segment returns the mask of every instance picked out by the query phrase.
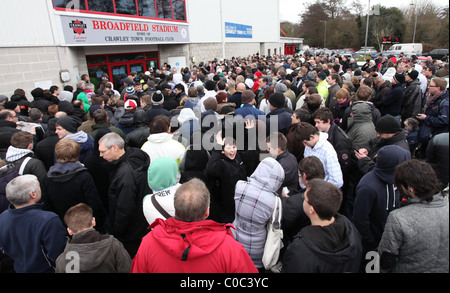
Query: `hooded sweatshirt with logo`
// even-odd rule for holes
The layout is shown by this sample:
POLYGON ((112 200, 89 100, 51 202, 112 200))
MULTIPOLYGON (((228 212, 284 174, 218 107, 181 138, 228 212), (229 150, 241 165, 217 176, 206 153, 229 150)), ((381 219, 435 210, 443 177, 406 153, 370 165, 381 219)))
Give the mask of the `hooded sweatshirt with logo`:
POLYGON ((153 194, 146 195, 143 200, 143 209, 144 215, 148 223, 151 224, 158 218, 164 219, 169 218, 165 216, 173 217, 175 215, 174 202, 174 196, 176 191, 181 184, 176 183, 178 168, 176 162, 172 158, 162 157, 151 162, 148 171, 148 183, 153 192, 153 194))
POLYGON ((382 147, 379 151, 374 169, 362 177, 356 189, 356 195, 353 213, 353 222, 360 233, 362 237, 362 241, 365 251, 375 250, 381 238, 388 215, 393 210, 400 207, 400 196, 399 192, 394 185, 394 173, 397 165, 411 158, 410 152, 399 146, 395 145, 390 145, 382 147))

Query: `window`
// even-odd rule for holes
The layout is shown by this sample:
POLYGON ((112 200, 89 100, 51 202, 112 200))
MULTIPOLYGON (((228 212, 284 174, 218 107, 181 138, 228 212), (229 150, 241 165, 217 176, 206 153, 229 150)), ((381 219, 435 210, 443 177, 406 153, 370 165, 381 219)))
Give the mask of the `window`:
MULTIPOLYGON (((91 11, 101 12, 114 13, 114 9, 113 0, 88 0, 88 9, 91 11)), ((82 2, 84 1, 79 1, 82 2)))
POLYGON ((88 70, 91 82, 95 84, 97 88, 101 81, 101 77, 103 73, 107 73, 114 85, 114 89, 119 89, 122 85, 124 78, 133 71, 140 73, 143 73, 151 68, 155 69, 159 69, 159 56, 157 51, 151 52, 130 53, 120 54, 96 55, 86 56, 88 70))
POLYGON ((119 62, 136 60, 140 60, 144 59, 144 54, 142 53, 128 53, 130 54, 125 54, 109 55, 108 61, 111 62, 119 62))
POLYGON ((130 16, 180 21, 186 21, 186 5, 185 0, 53 0, 53 5, 56 10, 71 10, 75 9, 87 13, 91 12, 96 13, 104 13, 113 14, 121 16, 130 16))
POLYGON ((171 0, 155 0, 157 8, 158 16, 158 18, 167 19, 172 19, 171 0))
POLYGON ((173 12, 173 19, 178 20, 186 20, 185 7, 185 1, 183 0, 172 0, 173 12))
POLYGON ((119 14, 133 15, 137 15, 136 2, 135 0, 115 0, 116 8, 116 13, 119 14))
POLYGON ((86 10, 86 5, 85 1, 81 0, 82 1, 63 0, 53 0, 53 4, 55 8, 63 8, 69 10, 73 9, 86 10))
POLYGON ((154 1, 142 0, 138 0, 139 15, 142 16, 154 18, 156 17, 156 9, 154 1))

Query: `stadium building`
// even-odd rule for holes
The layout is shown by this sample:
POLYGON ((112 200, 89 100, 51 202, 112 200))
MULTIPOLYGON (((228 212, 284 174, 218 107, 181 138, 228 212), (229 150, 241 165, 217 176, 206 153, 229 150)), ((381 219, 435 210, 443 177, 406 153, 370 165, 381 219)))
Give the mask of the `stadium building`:
POLYGON ((2 28, 0 35, 0 93, 10 96, 16 88, 22 88, 28 93, 37 86, 47 90, 51 85, 63 86, 68 84, 75 86, 82 74, 88 73, 92 82, 96 82, 105 72, 115 84, 132 71, 141 72, 161 67, 165 62, 174 67, 184 67, 210 61, 216 58, 232 59, 231 57, 246 56, 258 53, 262 55, 293 53, 293 48, 301 48, 303 39, 280 38, 279 11, 279 0, 66 0, 12 0, 0 12, 2 28))

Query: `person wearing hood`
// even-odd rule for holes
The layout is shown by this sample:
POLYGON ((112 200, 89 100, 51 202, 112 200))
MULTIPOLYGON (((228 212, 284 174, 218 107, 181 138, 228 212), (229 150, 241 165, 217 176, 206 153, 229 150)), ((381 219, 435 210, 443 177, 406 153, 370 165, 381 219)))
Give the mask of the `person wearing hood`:
POLYGON ((354 106, 360 103, 364 103, 370 106, 372 117, 372 121, 375 126, 381 117, 379 109, 375 107, 373 103, 369 101, 372 95, 372 91, 373 91, 371 87, 365 85, 361 85, 359 89, 356 92, 356 101, 352 103, 345 109, 341 120, 340 127, 345 131, 347 131, 348 125, 348 120, 350 116, 353 106, 354 106))
POLYGON ((363 176, 356 187, 356 196, 354 204, 353 217, 352 221, 355 225, 362 237, 362 241, 364 250, 364 254, 369 251, 376 250, 383 234, 385 224, 388 216, 391 211, 400 207, 401 197, 394 183, 394 174, 396 166, 403 162, 411 159, 410 152, 399 146, 395 145, 388 145, 381 148, 378 153, 374 169, 363 176))
POLYGON ((354 225, 344 216, 338 213, 342 199, 342 193, 332 184, 320 179, 313 179, 307 183, 307 188, 303 196, 303 209, 305 213, 311 221, 311 225, 304 227, 296 236, 293 241, 287 248, 283 256, 283 262, 282 273, 358 273, 360 264, 362 257, 362 250, 361 237, 354 225))
POLYGON ((149 125, 147 121, 147 116, 145 110, 139 109, 133 114, 133 121, 136 129, 132 131, 126 135, 126 145, 132 147, 141 148, 143 144, 147 141, 150 131, 149 125))
POLYGON ((178 167, 175 161, 172 158, 162 157, 151 162, 148 171, 148 182, 149 186, 154 193, 146 195, 143 200, 143 211, 148 224, 150 225, 158 218, 165 220, 175 216, 174 201, 174 197, 176 190, 182 185, 176 182, 178 167))
POLYGON ((82 164, 85 158, 91 153, 94 147, 94 141, 92 137, 88 134, 83 131, 77 131, 78 127, 81 126, 82 122, 81 120, 75 117, 71 116, 67 116, 59 119, 56 122, 56 127, 55 132, 60 139, 65 138, 70 138, 76 141, 80 146, 80 151, 79 160, 82 164))
POLYGON ((31 91, 31 95, 33 96, 33 100, 29 105, 30 108, 36 108, 40 109, 43 114, 48 114, 48 108, 51 104, 51 102, 46 99, 45 96, 44 91, 42 88, 38 87, 39 88, 36 88, 31 91))
POLYGON ((391 82, 391 81, 395 75, 396 74, 396 70, 394 66, 387 68, 386 72, 382 75, 384 80, 387 81, 391 82))
POLYGON ((16 89, 10 100, 15 102, 19 105, 20 109, 20 115, 23 116, 28 116, 29 105, 30 103, 27 98, 26 99, 25 92, 21 89, 16 89))
POLYGON ((30 174, 35 175, 38 179, 41 185, 46 175, 46 169, 44 164, 41 160, 36 158, 33 151, 33 136, 30 132, 20 131, 11 136, 11 145, 8 147, 5 158, 5 162, 9 163, 13 163, 15 168, 20 175, 26 174, 30 174))
POLYGON ((184 146, 186 147, 194 142, 194 139, 200 139, 201 129, 200 125, 198 121, 199 120, 196 116, 194 112, 191 108, 186 108, 186 107, 182 109, 177 117, 180 126, 174 134, 174 138, 181 142, 185 142, 184 146))
POLYGON ((49 170, 43 181, 42 188, 42 200, 44 203, 44 210, 48 210, 54 212, 59 215, 62 221, 67 210, 78 203, 84 203, 90 206, 93 210, 97 222, 97 226, 100 231, 105 232, 105 220, 107 216, 107 212, 103 206, 95 186, 94 180, 85 166, 78 161, 80 151, 80 147, 78 143, 72 139, 68 138, 63 138, 55 146, 55 152, 56 162, 49 170))
POLYGON ((83 203, 80 203, 70 208, 64 216, 64 221, 67 226, 67 230, 71 238, 67 243, 63 252, 56 260, 56 273, 130 273, 132 260, 121 243, 114 236, 101 234, 93 228, 96 226, 96 219, 93 215, 92 207, 83 203), (70 264, 73 258, 69 254, 74 252, 78 253, 79 259, 79 265, 76 270, 70 264))
POLYGON ((358 150, 362 148, 369 149, 369 142, 377 137, 377 133, 374 126, 372 119, 372 115, 370 106, 366 103, 358 103, 352 106, 352 114, 348 121, 348 126, 346 131, 351 143, 352 147, 358 150))
POLYGON ((258 272, 242 244, 235 240, 231 231, 234 225, 218 223, 208 219, 210 198, 208 189, 202 181, 195 178, 181 185, 177 190, 174 196, 175 217, 164 220, 159 218, 148 228, 153 229, 143 239, 138 251, 132 262, 132 273, 254 273, 258 272))
MULTIPOLYGON (((142 145, 141 149, 146 153, 147 153, 151 161, 155 160, 160 157, 169 157, 173 159, 177 162, 178 166, 185 151, 185 147, 179 142, 173 138, 173 134, 170 133, 170 121, 168 117, 163 115, 157 115, 153 120, 150 126, 150 134, 148 137, 146 142, 142 145)), ((178 174, 178 181, 179 179, 179 172, 178 174)))
POLYGON ((268 157, 261 161, 252 175, 246 180, 241 180, 236 183, 234 198, 236 208, 235 211, 235 218, 232 224, 237 228, 233 232, 235 239, 243 245, 248 253, 254 264, 259 270, 264 271, 262 260, 267 233, 266 226, 272 217, 274 210, 277 194, 277 192, 281 187, 285 177, 285 172, 281 164, 271 157, 268 157))
POLYGON ((67 91, 68 90, 63 90, 62 92, 61 90, 59 97, 58 97, 60 101, 66 101, 70 103, 72 103, 73 97, 73 92, 67 91))
POLYGON ((148 232, 147 228, 148 224, 143 213, 142 206, 142 199, 152 191, 148 186, 147 173, 150 162, 149 156, 144 152, 137 148, 125 148, 125 141, 117 134, 112 132, 104 135, 99 141, 98 146, 98 150, 101 157, 108 162, 112 163, 108 193, 109 218, 111 223, 112 234, 122 243, 132 259, 135 256, 143 236, 148 232))

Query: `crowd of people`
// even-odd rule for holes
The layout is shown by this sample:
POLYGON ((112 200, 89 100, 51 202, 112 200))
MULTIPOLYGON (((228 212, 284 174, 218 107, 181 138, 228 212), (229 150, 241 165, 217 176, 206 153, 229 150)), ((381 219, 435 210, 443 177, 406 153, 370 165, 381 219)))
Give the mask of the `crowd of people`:
POLYGON ((253 56, 214 60, 178 70, 165 63, 162 68, 123 76, 118 89, 105 72, 95 85, 86 73, 75 86, 35 88, 28 97, 23 89, 16 89, 11 97, 0 94, 0 271, 21 273, 66 272, 181 273, 295 273, 366 272, 378 267, 381 272, 449 272, 448 144, 449 122, 448 61, 392 55, 369 60, 362 66, 344 56, 312 55, 307 51, 300 56, 253 56), (266 267, 263 263, 268 224, 274 214, 281 214, 282 246, 276 266, 266 267), (367 255, 374 252, 379 256, 376 266, 367 255), (281 209, 274 210, 276 196, 281 198, 281 209))

